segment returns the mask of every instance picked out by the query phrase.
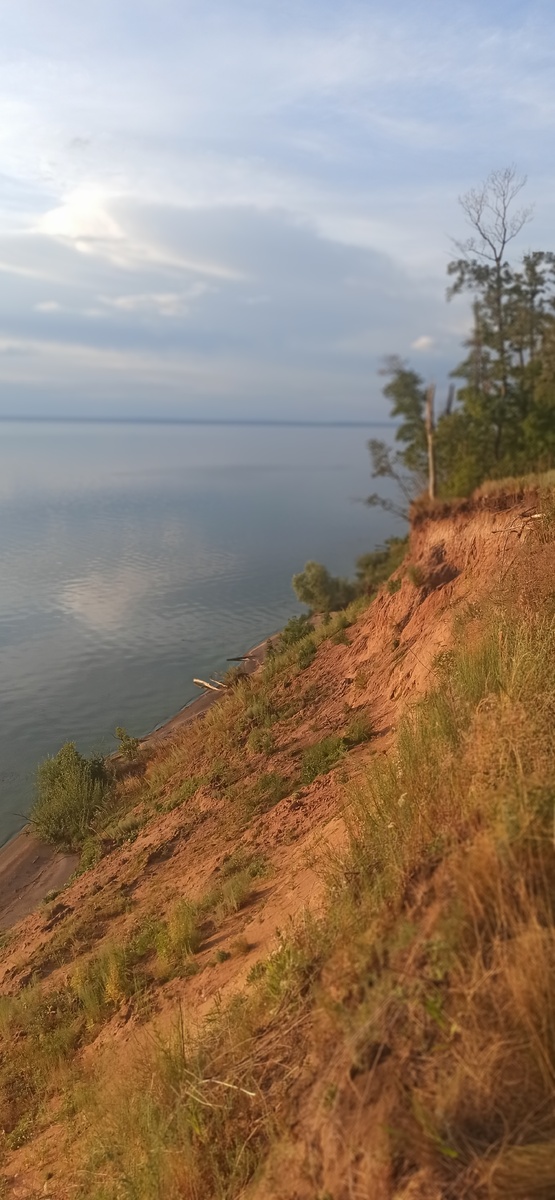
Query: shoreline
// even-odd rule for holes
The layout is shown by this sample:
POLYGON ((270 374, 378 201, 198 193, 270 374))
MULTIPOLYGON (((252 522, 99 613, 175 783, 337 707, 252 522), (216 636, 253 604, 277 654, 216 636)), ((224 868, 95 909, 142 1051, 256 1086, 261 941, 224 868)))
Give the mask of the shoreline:
MULTIPOLYGON (((78 865, 80 855, 64 853, 36 838, 27 824, 0 848, 0 930, 7 930, 34 910, 50 891, 63 889, 78 865)), ((184 705, 178 712, 140 739, 141 747, 155 747, 167 740, 178 730, 198 719, 218 700, 218 692, 205 692, 184 705)), ((272 634, 247 652, 245 659, 246 674, 250 675, 260 667, 265 658, 268 647, 277 634, 272 634)))

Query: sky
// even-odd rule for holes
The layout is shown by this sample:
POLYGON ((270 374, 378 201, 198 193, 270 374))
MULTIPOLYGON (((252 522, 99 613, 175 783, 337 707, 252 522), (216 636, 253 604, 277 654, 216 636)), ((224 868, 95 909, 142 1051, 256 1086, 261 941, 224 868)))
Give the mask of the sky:
POLYGON ((398 353, 441 389, 460 354, 469 318, 466 300, 445 303, 446 266, 466 228, 458 197, 496 168, 514 163, 529 179, 522 199, 535 210, 517 249, 555 249, 551 208, 555 187, 555 7, 552 0, 387 0, 82 0, 2 0, 0 34, 0 414, 268 419, 379 420, 388 415, 379 369, 385 355, 398 353))

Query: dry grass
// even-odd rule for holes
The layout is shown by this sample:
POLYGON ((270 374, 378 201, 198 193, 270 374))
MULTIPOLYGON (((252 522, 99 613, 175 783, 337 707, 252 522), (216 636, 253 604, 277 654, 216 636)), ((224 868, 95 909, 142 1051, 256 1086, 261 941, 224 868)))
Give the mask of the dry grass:
MULTIPOLYGON (((527 593, 527 611, 513 609, 506 598, 473 615, 471 645, 459 627, 456 650, 437 659, 435 689, 401 718, 393 751, 377 758, 347 788, 349 850, 329 863, 329 905, 320 921, 308 915, 281 936, 277 951, 250 971, 248 988, 225 1005, 217 1005, 202 1028, 190 1031, 185 1013, 169 1038, 145 1038, 126 1074, 74 1093, 74 1151, 79 1163, 77 1195, 92 1200, 261 1200, 271 1195, 264 1164, 292 1142, 297 1145, 301 1184, 319 1196, 377 1195, 370 1173, 376 1127, 381 1125, 380 1168, 392 1198, 413 1178, 426 1178, 429 1195, 454 1200, 546 1200, 555 1194, 555 854, 553 827, 555 795, 555 618, 546 606, 534 612, 527 593), (327 1140, 341 1130, 332 1155, 327 1140)), ((206 922, 236 926, 235 914, 250 902, 265 866, 258 853, 242 850, 222 860, 214 887, 194 906, 183 897, 169 914, 137 920, 122 946, 114 944, 70 975, 67 987, 52 994, 33 987, 0 1006, 2 1121, 10 1147, 25 1140, 46 1101, 60 1085, 71 1092, 75 1052, 121 1004, 135 1005, 161 980, 196 969, 206 922)), ((146 770, 141 803, 171 807, 185 778, 225 792, 243 821, 269 807, 296 784, 278 771, 244 782, 254 730, 266 735, 289 712, 279 686, 300 672, 301 639, 213 708, 205 722, 146 770)), ((371 726, 357 716, 345 734, 328 738, 305 751, 301 769, 306 782, 332 767, 348 749, 372 735, 371 726)), ((310 632, 306 653, 347 626, 338 618, 310 632)), ((237 958, 251 949, 241 934, 231 944, 237 958)), ((209 963, 225 962, 228 953, 219 949, 209 963)))

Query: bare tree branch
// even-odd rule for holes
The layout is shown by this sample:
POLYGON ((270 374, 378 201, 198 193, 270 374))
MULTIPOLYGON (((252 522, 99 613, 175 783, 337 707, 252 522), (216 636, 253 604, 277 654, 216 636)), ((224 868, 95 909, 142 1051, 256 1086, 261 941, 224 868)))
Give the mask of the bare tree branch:
POLYGON ((468 222, 477 232, 464 242, 455 242, 456 246, 465 259, 473 257, 501 265, 507 245, 518 235, 526 223, 532 218, 533 207, 523 207, 511 213, 511 206, 526 183, 527 177, 517 175, 516 167, 512 165, 505 168, 491 171, 487 178, 480 188, 470 190, 458 199, 468 222))

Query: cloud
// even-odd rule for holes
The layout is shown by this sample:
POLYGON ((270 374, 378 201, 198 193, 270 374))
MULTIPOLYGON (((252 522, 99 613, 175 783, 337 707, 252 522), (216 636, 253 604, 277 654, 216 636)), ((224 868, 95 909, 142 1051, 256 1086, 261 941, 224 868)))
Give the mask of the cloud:
POLYGON ((103 0, 88 8, 68 0, 60 11, 37 0, 20 0, 4 30, 0 101, 9 117, 0 130, 3 175, 0 250, 0 321, 11 350, 2 356, 2 380, 11 386, 3 403, 30 411, 48 405, 104 411, 226 411, 355 415, 384 412, 376 370, 382 354, 433 351, 438 372, 451 366, 467 317, 465 302, 444 306, 445 268, 450 252, 448 234, 464 235, 456 197, 498 164, 516 159, 531 178, 527 200, 538 200, 536 221, 527 236, 549 249, 553 237, 549 206, 554 170, 545 154, 545 130, 552 120, 555 14, 546 0, 515 0, 505 7, 466 0, 446 12, 443 0, 427 0, 425 23, 413 0, 400 0, 393 14, 385 0, 253 5, 251 0, 215 0, 208 13, 201 1, 103 0))

